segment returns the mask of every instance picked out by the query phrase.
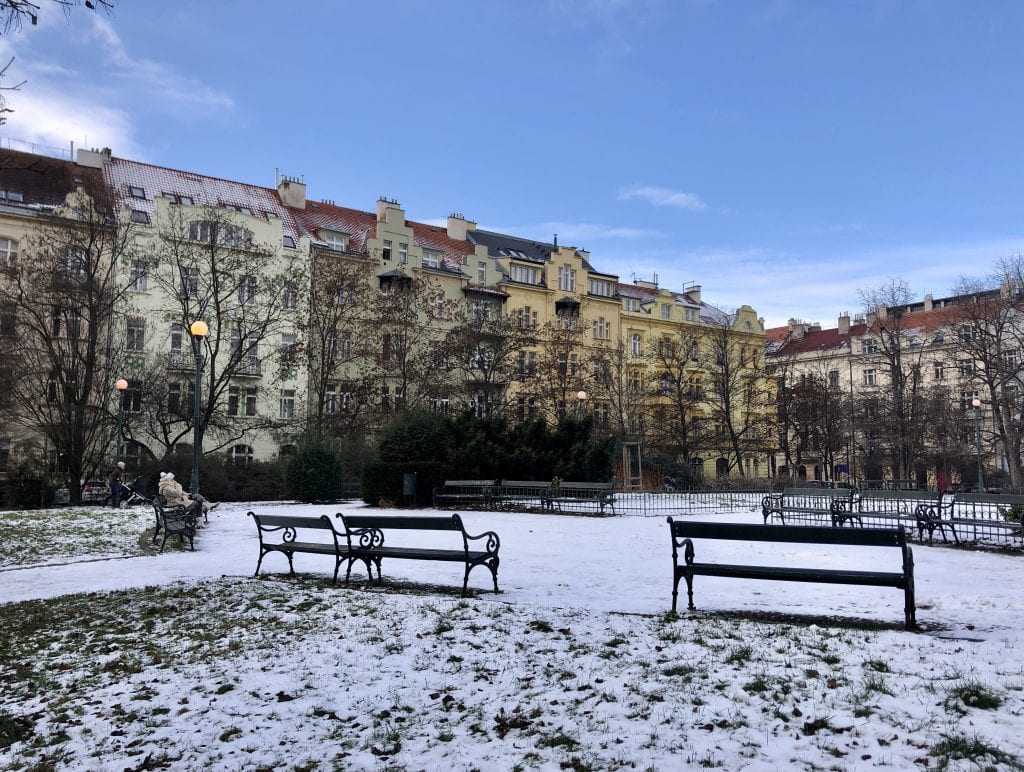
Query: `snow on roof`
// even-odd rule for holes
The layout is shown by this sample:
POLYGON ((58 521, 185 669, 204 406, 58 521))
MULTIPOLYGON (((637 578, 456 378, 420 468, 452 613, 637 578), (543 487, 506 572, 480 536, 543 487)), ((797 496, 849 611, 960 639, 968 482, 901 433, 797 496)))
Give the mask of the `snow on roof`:
POLYGON ((166 195, 188 197, 182 203, 192 203, 197 206, 239 208, 244 213, 265 220, 275 217, 281 219, 283 234, 298 239, 301 235, 299 226, 289 209, 283 205, 275 189, 234 181, 113 157, 104 168, 104 175, 118 205, 145 212, 152 218, 155 211, 155 199, 166 195), (141 189, 144 197, 133 195, 133 189, 141 189))

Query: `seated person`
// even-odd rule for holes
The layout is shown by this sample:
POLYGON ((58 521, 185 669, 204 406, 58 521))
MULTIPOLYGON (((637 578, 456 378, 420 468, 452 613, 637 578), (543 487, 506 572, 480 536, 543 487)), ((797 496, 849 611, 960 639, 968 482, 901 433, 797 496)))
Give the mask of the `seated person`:
POLYGON ((159 495, 163 496, 169 506, 183 506, 189 514, 197 517, 212 509, 216 508, 219 504, 211 504, 197 493, 194 498, 185 492, 180 484, 176 482, 174 472, 161 472, 158 488, 159 495))

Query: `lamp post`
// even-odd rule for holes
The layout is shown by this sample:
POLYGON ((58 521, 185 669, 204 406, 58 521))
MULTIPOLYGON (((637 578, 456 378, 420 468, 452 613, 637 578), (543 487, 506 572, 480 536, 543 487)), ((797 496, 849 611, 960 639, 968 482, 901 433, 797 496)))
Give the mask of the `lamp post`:
POLYGON ((981 443, 981 401, 978 397, 974 397, 971 402, 974 410, 975 424, 975 434, 977 458, 977 478, 978 492, 983 493, 985 489, 984 485, 981 443))
POLYGON ((202 361, 201 345, 203 340, 209 333, 208 324, 198 319, 189 326, 192 337, 194 358, 195 363, 194 406, 193 416, 194 428, 193 457, 190 491, 194 497, 199 491, 199 458, 201 453, 202 433, 200 414, 201 410, 201 395, 200 397, 202 361))
POLYGON ((128 383, 126 379, 120 378, 115 383, 115 387, 118 393, 118 408, 117 431, 116 461, 123 461, 123 424, 124 402, 124 392, 128 387, 128 383))
POLYGON ((576 415, 575 416, 576 420, 581 420, 585 414, 585 404, 588 396, 586 391, 581 390, 577 392, 576 415))

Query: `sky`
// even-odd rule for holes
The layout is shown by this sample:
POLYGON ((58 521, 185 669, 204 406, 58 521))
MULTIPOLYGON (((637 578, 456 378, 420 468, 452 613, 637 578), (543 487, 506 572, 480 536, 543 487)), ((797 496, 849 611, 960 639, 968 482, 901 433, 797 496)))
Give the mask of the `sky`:
POLYGON ((270 187, 280 173, 304 178, 310 197, 368 211, 380 195, 399 200, 409 219, 435 223, 458 211, 485 228, 588 249, 595 268, 626 280, 654 278, 672 290, 699 283, 706 301, 730 310, 748 303, 774 327, 793 317, 834 326, 839 313, 863 311, 860 293, 903 278, 915 297, 950 295, 961 277, 988 276, 998 259, 1016 255, 1024 244, 1020 215, 1024 62, 1018 54, 1024 7, 1014 2, 876 1, 553 0, 322 2, 121 1, 110 16, 77 8, 67 15, 45 0, 38 24, 0 36, 2 61, 14 57, 4 84, 26 83, 6 96, 14 111, 0 130, 2 145, 26 149, 110 146, 118 156, 270 187))

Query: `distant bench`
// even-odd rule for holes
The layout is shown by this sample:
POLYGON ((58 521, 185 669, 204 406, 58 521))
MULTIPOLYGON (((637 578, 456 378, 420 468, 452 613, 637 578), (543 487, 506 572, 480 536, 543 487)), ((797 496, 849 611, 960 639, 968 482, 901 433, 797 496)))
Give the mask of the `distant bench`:
POLYGON ((446 480, 443 486, 434 488, 432 498, 433 508, 441 508, 446 505, 461 506, 476 504, 483 505, 488 505, 496 480, 446 480))
POLYGON ((958 493, 954 496, 943 497, 932 503, 920 505, 917 509, 918 526, 921 531, 928 530, 930 540, 937 529, 946 542, 945 530, 949 530, 955 542, 959 543, 962 535, 976 540, 980 532, 1007 534, 1010 538, 1023 536, 1020 514, 1024 508, 1024 496, 1010 494, 958 493), (1010 519, 1011 512, 1016 515, 1017 519, 1010 519))
POLYGON ((510 509, 518 505, 541 505, 545 491, 549 488, 550 484, 545 481, 532 481, 504 480, 493 486, 490 497, 491 504, 497 508, 504 509, 510 509))
POLYGON ((762 499, 762 514, 766 525, 772 516, 776 516, 785 525, 787 515, 794 519, 828 520, 834 525, 842 525, 859 517, 853 507, 853 489, 843 488, 812 488, 790 487, 779 493, 769 494, 762 499))
POLYGON ((693 578, 698 575, 749 579, 827 583, 898 588, 904 591, 906 627, 916 627, 913 555, 902 526, 895 530, 875 528, 851 529, 820 526, 749 525, 745 524, 677 521, 668 516, 674 569, 672 596, 672 612, 676 612, 679 580, 686 579, 689 609, 693 611, 693 578), (898 572, 886 572, 782 566, 748 565, 696 562, 694 540, 731 540, 742 542, 796 543, 900 548, 902 557, 902 569, 898 572), (683 562, 679 560, 681 549, 683 562))
POLYGON ((612 483, 570 482, 563 482, 558 485, 549 487, 542 494, 542 508, 554 510, 557 506, 559 512, 563 503, 597 504, 599 510, 602 515, 606 507, 610 507, 614 515, 615 496, 612 483))
POLYGON ((494 531, 488 531, 475 536, 467 533, 459 515, 443 516, 336 515, 340 529, 326 515, 319 518, 270 515, 259 515, 249 511, 257 526, 260 540, 260 554, 256 569, 257 576, 264 557, 271 552, 280 552, 288 558, 290 573, 294 574, 293 557, 298 552, 333 556, 335 561, 333 581, 337 581, 341 563, 347 563, 345 581, 349 579, 352 566, 356 561, 364 563, 372 580, 372 565, 377 567, 378 581, 382 581, 381 564, 384 558, 456 562, 464 564, 463 595, 467 590, 470 571, 477 566, 484 566, 491 572, 495 593, 499 592, 497 578, 499 564, 500 539, 494 531), (395 546, 385 544, 385 532, 394 530, 428 532, 455 532, 461 535, 462 548, 395 546), (299 531, 304 531, 305 538, 320 537, 315 541, 298 541, 299 531), (470 542, 482 542, 479 547, 470 550, 470 542))
POLYGON ((187 537, 189 544, 189 549, 194 551, 194 539, 198 525, 197 518, 186 510, 183 505, 170 506, 162 495, 156 495, 152 501, 155 518, 155 526, 152 540, 154 544, 162 531, 163 535, 159 552, 163 552, 169 535, 177 535, 182 545, 187 537))

